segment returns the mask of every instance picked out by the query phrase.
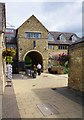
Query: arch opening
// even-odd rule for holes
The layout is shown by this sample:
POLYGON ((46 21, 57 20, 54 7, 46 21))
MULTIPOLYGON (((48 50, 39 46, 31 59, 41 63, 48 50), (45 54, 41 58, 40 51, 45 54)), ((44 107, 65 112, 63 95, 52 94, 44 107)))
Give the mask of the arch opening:
POLYGON ((38 63, 40 63, 43 69, 43 60, 42 56, 39 52, 35 51, 29 51, 31 52, 27 53, 27 55, 26 55, 24 60, 26 68, 33 69, 33 65, 36 65, 36 67, 38 63))

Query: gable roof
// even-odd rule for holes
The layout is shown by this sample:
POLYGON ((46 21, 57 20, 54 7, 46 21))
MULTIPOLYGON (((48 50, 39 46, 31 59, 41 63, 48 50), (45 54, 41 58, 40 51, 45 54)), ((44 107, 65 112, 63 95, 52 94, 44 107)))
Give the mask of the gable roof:
POLYGON ((44 28, 48 31, 48 30, 37 18, 33 15, 31 16, 22 24, 16 29, 18 29, 26 22, 28 22, 33 18, 37 20, 44 28))
POLYGON ((56 32, 50 31, 49 33, 53 36, 54 40, 55 41, 50 41, 47 43, 52 44, 68 44, 68 45, 72 44, 71 37, 74 35, 79 39, 76 34, 72 33, 62 32, 56 32), (59 37, 62 33, 66 38, 66 41, 61 41, 60 42, 59 37))

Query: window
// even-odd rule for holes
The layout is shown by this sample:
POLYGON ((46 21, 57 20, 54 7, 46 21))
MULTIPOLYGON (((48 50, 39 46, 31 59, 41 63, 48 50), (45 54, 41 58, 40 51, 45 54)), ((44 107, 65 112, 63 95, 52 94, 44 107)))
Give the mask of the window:
POLYGON ((36 45, 36 41, 33 41, 33 46, 35 49, 36 45))
POLYGON ((77 37, 74 35, 70 38, 72 38, 72 42, 73 42, 77 41, 77 37))
POLYGON ((54 40, 53 36, 49 33, 48 36, 48 40, 50 41, 54 40))
POLYGON ((25 37, 28 38, 41 38, 41 33, 28 32, 25 32, 25 37))
POLYGON ((60 45, 59 44, 58 49, 64 50, 62 49, 68 49, 68 46, 60 45))
POLYGON ((54 50, 54 46, 52 45, 48 45, 48 49, 53 50, 54 50))
POLYGON ((59 36, 61 41, 66 41, 66 37, 62 34, 59 36))

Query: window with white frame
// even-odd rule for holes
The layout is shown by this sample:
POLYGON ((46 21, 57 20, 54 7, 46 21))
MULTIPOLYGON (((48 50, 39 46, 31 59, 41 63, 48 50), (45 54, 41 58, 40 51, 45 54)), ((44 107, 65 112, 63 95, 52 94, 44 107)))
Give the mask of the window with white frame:
POLYGON ((28 38, 37 38, 35 39, 40 38, 41 38, 41 33, 33 32, 25 32, 25 37, 28 38))
POLYGON ((66 41, 66 38, 62 33, 59 37, 61 41, 66 41))
POLYGON ((73 42, 77 41, 77 37, 74 35, 70 38, 72 38, 72 42, 73 42))
POLYGON ((54 46, 52 45, 48 45, 48 49, 53 50, 54 50, 54 46))
POLYGON ((48 37, 48 41, 53 41, 55 39, 53 37, 49 32, 48 37))

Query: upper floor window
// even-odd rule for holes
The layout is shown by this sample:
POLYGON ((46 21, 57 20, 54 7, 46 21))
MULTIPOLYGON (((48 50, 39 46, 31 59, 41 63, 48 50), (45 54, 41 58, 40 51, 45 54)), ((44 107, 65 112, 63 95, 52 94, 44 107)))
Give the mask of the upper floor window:
POLYGON ((26 38, 41 38, 41 33, 29 32, 25 32, 26 38))
POLYGON ((53 36, 49 33, 48 36, 48 40, 50 41, 54 40, 53 36))
POLYGON ((73 42, 77 41, 77 37, 74 35, 71 37, 72 41, 73 42))
POLYGON ((66 38, 62 33, 59 37, 61 41, 66 41, 66 38))

